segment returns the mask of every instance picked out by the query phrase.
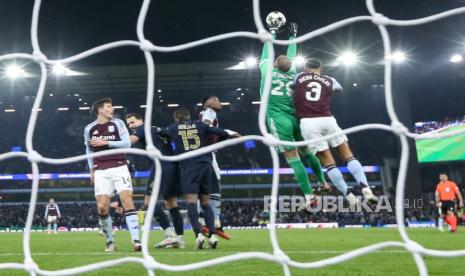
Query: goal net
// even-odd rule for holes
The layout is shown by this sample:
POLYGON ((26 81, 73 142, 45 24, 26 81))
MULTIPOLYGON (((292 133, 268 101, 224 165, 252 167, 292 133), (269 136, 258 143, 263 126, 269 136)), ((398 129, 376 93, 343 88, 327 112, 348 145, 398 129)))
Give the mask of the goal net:
MULTIPOLYGON (((336 264, 388 247, 399 247, 408 250, 413 256, 420 275, 429 275, 423 256, 450 257, 465 256, 465 250, 443 251, 429 249, 410 239, 405 229, 403 204, 405 183, 409 153, 408 138, 419 138, 418 134, 410 133, 397 117, 392 99, 391 60, 386 57, 384 73, 385 95, 386 107, 392 124, 369 124, 352 127, 335 134, 310 141, 296 142, 287 142, 278 140, 267 131, 265 119, 271 83, 272 64, 274 59, 273 45, 287 45, 291 42, 284 40, 273 40, 271 35, 264 28, 260 14, 259 0, 253 0, 253 16, 257 32, 233 32, 219 35, 180 45, 166 47, 158 46, 144 37, 144 25, 151 0, 144 0, 140 12, 137 23, 137 41, 127 40, 113 42, 96 47, 73 56, 57 60, 50 59, 42 53, 38 37, 38 29, 40 14, 41 0, 36 0, 33 8, 31 29, 32 53, 11 53, 0 56, 0 60, 17 59, 25 59, 33 61, 40 67, 41 73, 40 81, 31 113, 25 138, 26 152, 12 152, 0 154, 0 160, 15 158, 27 158, 32 167, 32 185, 30 202, 23 239, 24 263, 0 263, 0 269, 17 269, 26 271, 31 275, 72 275, 93 271, 127 263, 139 263, 145 267, 149 275, 154 275, 156 270, 177 271, 188 271, 231 262, 254 259, 277 263, 282 266, 283 274, 290 275, 290 267, 305 269, 319 268, 336 264), (339 135, 368 130, 375 129, 395 133, 399 138, 402 148, 395 200, 397 225, 402 241, 381 242, 354 250, 337 256, 313 262, 300 262, 292 260, 281 248, 274 227, 269 228, 269 237, 273 249, 273 253, 257 252, 239 253, 190 264, 180 265, 170 265, 158 262, 155 254, 151 255, 148 249, 149 231, 160 186, 161 168, 160 161, 178 161, 250 140, 258 141, 268 146, 273 163, 273 175, 271 195, 271 206, 277 206, 279 177, 278 173, 279 163, 278 155, 274 149, 276 145, 302 146, 339 135), (70 64, 114 48, 127 46, 138 47, 144 53, 147 69, 147 89, 145 119, 146 149, 114 149, 88 155, 94 157, 118 153, 129 153, 148 157, 154 160, 156 167, 155 186, 145 220, 142 238, 142 257, 127 257, 84 265, 79 267, 53 271, 41 269, 34 261, 30 246, 31 227, 37 199, 39 180, 39 163, 60 165, 85 160, 86 155, 55 159, 40 155, 34 148, 32 143, 38 115, 43 99, 47 76, 47 65, 70 64), (164 156, 154 147, 150 129, 155 85, 155 65, 151 52, 174 52, 184 50, 214 42, 238 37, 254 39, 267 44, 270 48, 264 91, 257 122, 262 136, 252 135, 225 141, 191 152, 175 156, 164 156)), ((431 22, 455 15, 465 13, 465 7, 446 11, 423 18, 408 20, 399 20, 391 19, 377 12, 373 0, 365 0, 369 15, 348 18, 310 32, 296 38, 295 42, 300 43, 356 22, 365 22, 375 24, 379 30, 383 43, 385 57, 391 56, 391 46, 389 34, 386 26, 413 26, 431 22)), ((429 134, 428 137, 442 137, 455 135, 465 131, 429 134)), ((270 225, 276 224, 276 208, 271 208, 270 217, 270 225)))

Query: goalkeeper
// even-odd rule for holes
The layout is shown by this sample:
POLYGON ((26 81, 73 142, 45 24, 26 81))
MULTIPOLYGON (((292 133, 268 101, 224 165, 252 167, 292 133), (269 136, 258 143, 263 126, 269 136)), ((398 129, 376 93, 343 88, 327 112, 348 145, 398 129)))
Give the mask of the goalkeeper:
MULTIPOLYGON (((298 120, 295 115, 293 100, 293 92, 292 87, 294 78, 296 75, 296 70, 295 66, 291 61, 295 59, 297 52, 297 47, 296 43, 290 43, 287 50, 287 55, 281 55, 276 58, 272 72, 272 84, 266 113, 267 115, 267 125, 272 135, 281 140, 286 141, 302 141, 304 140, 301 134, 298 120)), ((308 177, 307 172, 296 147, 279 145, 276 149, 284 155, 287 162, 294 172, 295 177, 305 197, 306 202, 304 206, 308 209, 317 202, 308 177)), ((320 187, 329 191, 329 188, 323 174, 320 163, 316 156, 311 153, 307 146, 299 148, 300 153, 308 162, 313 171, 317 176, 320 187)), ((269 47, 265 42, 259 64, 261 73, 260 96, 264 94, 264 88, 269 56, 269 47)), ((271 22, 267 22, 273 39, 276 38, 276 33, 282 26, 282 22, 275 20, 271 20, 271 22)), ((298 27, 296 23, 290 23, 289 31, 290 35, 289 40, 294 40, 296 36, 298 27)))

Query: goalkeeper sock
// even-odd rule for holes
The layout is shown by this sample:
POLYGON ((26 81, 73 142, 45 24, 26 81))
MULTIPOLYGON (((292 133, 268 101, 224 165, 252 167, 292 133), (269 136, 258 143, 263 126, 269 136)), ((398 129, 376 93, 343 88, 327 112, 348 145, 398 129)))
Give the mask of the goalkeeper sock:
POLYGON ((286 158, 286 160, 289 165, 293 169, 296 179, 299 184, 302 191, 305 195, 309 195, 313 194, 313 191, 310 185, 310 183, 308 177, 307 172, 302 162, 299 157, 296 157, 292 158, 286 158))
POLYGON ((200 232, 199 214, 196 203, 188 203, 187 208, 188 212, 188 216, 193 230, 196 238, 200 232))
POLYGON ((125 214, 126 223, 131 236, 132 241, 139 241, 140 239, 140 234, 139 236, 140 229, 138 221, 137 212, 134 208, 129 210, 125 211, 124 216, 125 214))
POLYGON ((214 220, 215 228, 220 228, 221 226, 220 216, 221 212, 221 195, 218 193, 214 194, 210 194, 210 196, 211 204, 214 216, 214 220))
POLYGON ((154 212, 154 216, 162 228, 162 229, 166 229, 170 227, 170 224, 168 219, 166 215, 161 206, 156 206, 156 208, 154 212))
POLYGON ((105 215, 99 215, 99 224, 102 231, 106 238, 107 242, 114 242, 113 231, 112 225, 112 221, 111 217, 107 214, 105 215))
POLYGON ((304 156, 312 170, 314 174, 315 174, 317 178, 319 183, 326 183, 326 180, 323 173, 320 161, 315 155, 309 152, 308 153, 304 153, 304 156))
POLYGON ((347 195, 347 185, 344 179, 342 174, 338 168, 334 165, 331 165, 327 167, 327 174, 334 186, 345 196, 347 195))
POLYGON ((213 207, 209 204, 202 204, 201 206, 204 212, 205 220, 206 223, 209 230, 209 237, 213 234, 215 234, 215 229, 214 216, 212 208, 213 207))
POLYGON ((172 220, 175 231, 177 235, 183 235, 184 228, 183 224, 183 220, 180 212, 179 207, 174 207, 169 210, 172 220))
POLYGON ((362 188, 368 187, 368 182, 364 171, 362 166, 358 160, 353 157, 351 158, 350 158, 346 161, 347 167, 350 172, 357 182, 362 188))

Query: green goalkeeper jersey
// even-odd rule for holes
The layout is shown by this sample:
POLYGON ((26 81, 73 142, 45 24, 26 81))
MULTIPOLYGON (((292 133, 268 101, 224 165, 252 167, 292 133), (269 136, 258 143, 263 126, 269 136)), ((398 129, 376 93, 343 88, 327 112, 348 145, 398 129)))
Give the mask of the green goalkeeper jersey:
MULTIPOLYGON (((294 62, 291 68, 288 72, 283 72, 274 67, 272 71, 272 82, 267 111, 267 115, 278 115, 283 113, 293 115, 295 114, 293 99, 293 90, 292 88, 296 70, 294 62)), ((262 96, 264 88, 266 73, 268 64, 269 54, 268 44, 265 43, 263 49, 260 61, 261 80, 260 87, 260 96, 262 96)), ((287 56, 292 62, 295 58, 297 53, 297 47, 295 43, 291 43, 288 47, 287 52, 287 56)), ((288 40, 293 40, 296 38, 292 36, 288 40)), ((274 33, 272 38, 275 38, 274 33)))

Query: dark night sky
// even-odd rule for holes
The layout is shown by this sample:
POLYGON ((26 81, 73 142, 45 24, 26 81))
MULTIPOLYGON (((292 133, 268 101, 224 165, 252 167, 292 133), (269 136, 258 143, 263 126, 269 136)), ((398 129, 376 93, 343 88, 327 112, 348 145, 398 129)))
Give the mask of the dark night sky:
MULTIPOLYGON (((142 1, 126 0, 104 1, 94 1, 84 0, 78 1, 46 0, 42 3, 39 35, 43 51, 52 58, 65 57, 104 43, 125 39, 136 39, 136 22, 142 1)), ((252 14, 252 0, 222 1, 196 1, 172 0, 172 1, 152 1, 146 24, 146 37, 158 45, 175 45, 231 31, 255 31, 252 14)), ((262 1, 261 10, 264 18, 270 10, 281 10, 289 20, 300 23, 300 34, 304 33, 348 17, 368 14, 363 0, 289 1, 262 1)), ((461 37, 465 26, 465 15, 418 27, 400 28, 391 28, 394 45, 414 51, 415 56, 445 50, 463 48, 464 42, 461 37)), ((375 55, 381 56, 380 37, 375 26, 366 22, 349 26, 301 45, 305 52, 337 54, 341 50, 351 45, 354 49, 363 50, 360 54, 368 56, 375 55)), ((30 19, 32 11, 33 1, 22 0, 20 1, 1 1, 0 6, 0 38, 0 54, 14 51, 31 52, 29 33, 30 19)), ((257 42, 249 39, 234 39, 178 53, 156 55, 159 62, 172 62, 237 59, 250 53, 256 53, 261 45, 257 42)), ((409 19, 426 15, 465 5, 465 1, 437 0, 412 0, 410 1, 375 1, 380 12, 394 19, 409 19)), ((143 62, 141 55, 136 48, 129 48, 99 55, 86 62, 97 63, 133 64, 143 62)))
MULTIPOLYGON (((462 65, 449 64, 448 60, 451 54, 465 52, 465 14, 425 25, 405 28, 389 27, 393 46, 407 51, 409 62, 403 65, 396 78, 409 93, 410 98, 415 99, 413 106, 414 120, 420 120, 463 115, 464 91, 463 93, 465 71, 462 65), (439 104, 443 109, 433 108, 439 104)), ((44 0, 40 15, 39 37, 43 52, 50 58, 63 58, 111 41, 130 39, 136 40, 136 22, 142 1, 129 0, 99 1, 82 0, 78 1, 44 0)), ((154 44, 167 46, 180 44, 222 33, 234 31, 255 31, 252 14, 252 0, 218 1, 205 0, 201 1, 169 0, 170 1, 152 1, 146 23, 145 34, 154 44)), ((299 53, 320 57, 324 61, 332 60, 345 49, 357 50, 362 62, 358 69, 370 73, 369 68, 381 60, 383 53, 379 34, 375 25, 365 22, 351 25, 299 45, 299 53)), ((363 0, 287 1, 267 1, 261 3, 262 18, 272 10, 282 11, 289 21, 299 22, 301 34, 345 18, 368 14, 363 0)), ((29 29, 33 0, 0 1, 0 54, 15 52, 31 52, 29 29)), ((157 63, 239 60, 250 55, 258 55, 261 45, 258 41, 247 39, 232 39, 184 51, 168 54, 154 53, 157 63)), ((409 19, 425 16, 465 5, 464 0, 427 0, 391 1, 375 1, 378 11, 394 19, 409 19)), ((139 49, 133 47, 112 50, 78 62, 78 65, 108 65, 143 64, 144 60, 139 49)))

